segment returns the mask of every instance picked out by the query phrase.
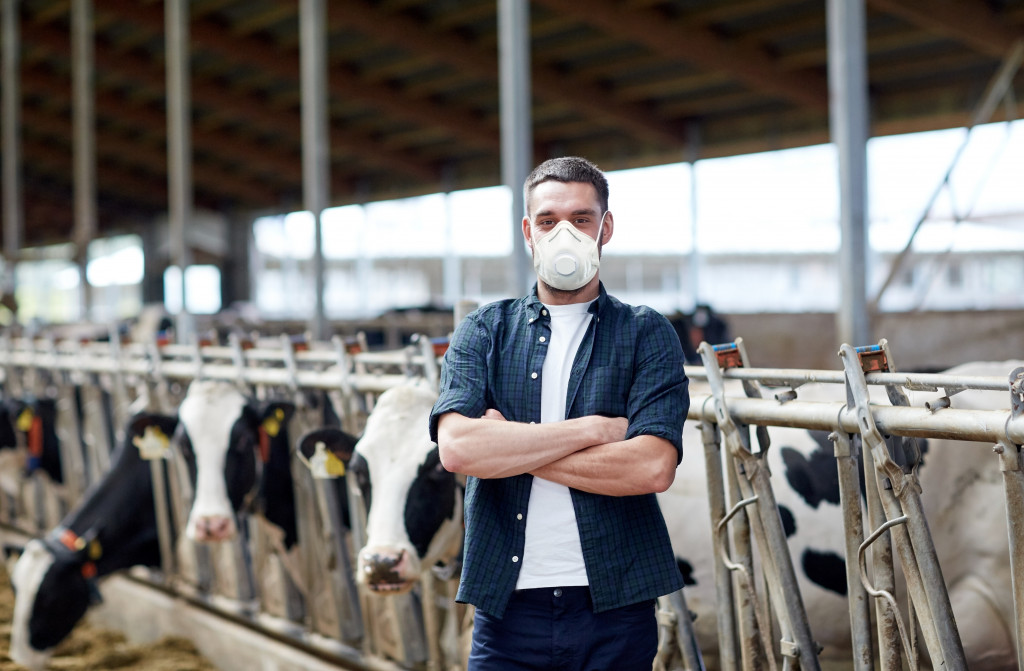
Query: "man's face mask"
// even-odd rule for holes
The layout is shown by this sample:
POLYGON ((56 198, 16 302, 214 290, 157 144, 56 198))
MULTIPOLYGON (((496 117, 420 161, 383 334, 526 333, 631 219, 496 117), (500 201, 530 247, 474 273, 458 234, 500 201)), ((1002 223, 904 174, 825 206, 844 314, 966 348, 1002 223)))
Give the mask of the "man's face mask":
POLYGON ((592 280, 599 268, 599 248, 597 240, 601 239, 606 212, 602 215, 596 239, 591 238, 567 221, 561 221, 549 232, 539 239, 534 239, 534 266, 539 278, 553 288, 568 291, 579 289, 592 280))

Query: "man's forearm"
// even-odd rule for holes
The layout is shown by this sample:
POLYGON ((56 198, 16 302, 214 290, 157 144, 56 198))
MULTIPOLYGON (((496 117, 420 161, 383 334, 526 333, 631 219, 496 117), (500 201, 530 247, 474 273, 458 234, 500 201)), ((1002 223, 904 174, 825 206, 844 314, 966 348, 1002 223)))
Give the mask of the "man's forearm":
POLYGON ((673 483, 678 452, 673 444, 663 438, 647 435, 641 435, 625 441, 594 446, 568 455, 558 460, 530 471, 533 475, 580 490, 603 495, 623 496, 653 493, 664 491, 673 483))
POLYGON ((440 418, 438 426, 438 442, 442 464, 450 471, 482 478, 508 477, 528 472, 591 446, 623 440, 628 424, 626 419, 591 416, 557 422, 532 424, 505 421, 498 411, 490 410, 483 418, 468 418, 457 413, 448 413, 440 418))

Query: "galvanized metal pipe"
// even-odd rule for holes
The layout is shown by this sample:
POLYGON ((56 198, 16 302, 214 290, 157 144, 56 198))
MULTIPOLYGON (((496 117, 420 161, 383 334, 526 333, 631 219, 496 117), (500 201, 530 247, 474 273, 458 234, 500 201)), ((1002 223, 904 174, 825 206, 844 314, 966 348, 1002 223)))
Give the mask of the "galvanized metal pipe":
POLYGON ((168 128, 167 140, 168 154, 169 237, 172 263, 180 269, 181 309, 175 318, 178 339, 186 343, 194 334, 194 322, 187 310, 186 273, 193 260, 187 238, 194 218, 193 202, 190 77, 189 62, 189 3, 185 0, 165 0, 165 29, 167 82, 166 89, 168 128))
POLYGON ((523 243, 521 226, 525 211, 523 184, 531 169, 533 155, 530 20, 529 3, 521 0, 498 0, 498 11, 501 159, 503 182, 510 191, 512 207, 510 213, 512 236, 510 294, 517 296, 528 290, 531 283, 531 263, 523 243))
MULTIPOLYGON (((735 615, 735 606, 730 572, 716 553, 713 565, 717 606, 716 610, 719 650, 719 666, 722 671, 738 671, 738 645, 735 615)), ((725 516, 726 508, 725 484, 722 471, 722 454, 719 433, 715 424, 706 421, 700 423, 703 442, 708 501, 711 523, 713 547, 719 547, 721 543, 719 535, 725 531, 719 529, 718 522, 725 516)))
POLYGON ((24 230, 24 216, 22 195, 21 146, 20 27, 19 0, 2 0, 0 7, 0 28, 2 32, 2 97, 0 101, 0 122, 2 126, 2 171, 4 254, 7 265, 5 269, 6 280, 0 290, 14 293, 14 267, 20 254, 24 230))
POLYGON ((871 641, 869 606, 867 594, 860 580, 858 565, 850 560, 857 554, 863 535, 863 522, 860 501, 859 474, 860 462, 859 453, 847 433, 833 432, 829 437, 834 441, 840 499, 846 542, 845 554, 846 558, 847 592, 851 624, 854 671, 874 671, 874 660, 871 641))
MULTIPOLYGON (((1024 444, 1024 421, 1020 418, 1008 420, 1009 410, 974 410, 950 408, 932 412, 923 408, 909 407, 873 406, 872 411, 876 426, 884 434, 967 441, 995 442, 1004 437, 1017 444, 1024 444)), ((859 432, 856 412, 841 402, 810 402, 794 401, 782 404, 772 400, 729 397, 729 409, 735 419, 744 423, 803 428, 828 432, 836 428, 837 422, 841 430, 851 433, 859 432)), ((714 414, 702 411, 701 404, 710 395, 692 394, 688 418, 699 421, 706 419, 714 421, 714 414)))
POLYGON ((313 269, 315 284, 315 304, 309 327, 317 340, 328 337, 324 303, 325 273, 322 239, 322 212, 329 204, 329 162, 327 60, 327 17, 325 0, 300 0, 300 46, 303 190, 304 206, 314 216, 314 243, 313 269))
POLYGON ((840 283, 840 299, 836 322, 840 342, 866 343, 870 341, 871 324, 866 301, 866 289, 868 242, 867 154, 866 146, 869 135, 865 8, 863 0, 826 0, 830 135, 837 149, 839 165, 841 247, 839 251, 840 283))
MULTIPOLYGON (((883 603, 877 602, 875 608, 880 667, 880 671, 903 671, 899 625, 896 614, 883 603)), ((895 578, 892 541, 890 531, 885 531, 871 544, 872 562, 872 582, 876 589, 891 593, 895 592, 895 578)), ((865 497, 869 524, 868 531, 880 529, 887 522, 878 490, 874 460, 870 450, 862 450, 863 470, 866 493, 865 497)))
POLYGON ((1021 541, 1024 536, 1024 473, 1021 469, 1021 456, 1018 447, 999 444, 996 448, 999 454, 1004 483, 1006 513, 1009 541, 1009 558, 1011 570, 1011 588, 1014 596, 1015 632, 1015 639, 1019 669, 1024 669, 1024 651, 1021 646, 1024 642, 1024 545, 1021 541))
POLYGON ((87 274, 89 242, 97 235, 95 98, 94 82, 95 76, 93 40, 93 0, 72 0, 72 49, 74 56, 72 63, 73 89, 74 196, 75 212, 74 238, 76 245, 76 259, 79 267, 81 308, 81 318, 87 321, 91 319, 92 293, 87 274))

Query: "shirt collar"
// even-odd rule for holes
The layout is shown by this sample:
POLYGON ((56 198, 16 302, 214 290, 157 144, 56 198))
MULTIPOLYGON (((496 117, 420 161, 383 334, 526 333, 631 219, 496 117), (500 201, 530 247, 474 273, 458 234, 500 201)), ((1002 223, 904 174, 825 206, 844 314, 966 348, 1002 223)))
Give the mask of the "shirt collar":
MULTIPOLYGON (((526 298, 525 305, 530 315, 531 322, 541 317, 544 306, 538 296, 538 288, 536 282, 531 292, 526 298)), ((608 296, 602 281, 599 281, 599 296, 591 304, 588 311, 593 315, 600 315, 608 301, 608 296)))

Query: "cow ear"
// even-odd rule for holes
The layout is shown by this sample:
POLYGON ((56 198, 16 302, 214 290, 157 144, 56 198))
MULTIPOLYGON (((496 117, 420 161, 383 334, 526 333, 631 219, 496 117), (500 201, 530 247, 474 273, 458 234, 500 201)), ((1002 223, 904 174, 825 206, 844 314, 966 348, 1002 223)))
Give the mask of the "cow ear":
POLYGON ((307 433, 298 440, 298 451, 307 461, 312 460, 316 453, 317 443, 322 443, 325 449, 347 465, 352 457, 357 439, 337 428, 330 427, 313 430, 307 433))
POLYGON ((281 430, 286 427, 295 411, 295 406, 293 403, 280 401, 271 401, 262 406, 258 411, 258 419, 259 425, 266 433, 271 438, 276 437, 281 430))
POLYGON ((131 418, 129 426, 129 431, 130 435, 140 435, 144 433, 146 428, 151 426, 157 429, 165 436, 169 438, 173 435, 177 427, 178 421, 177 417, 150 413, 141 413, 131 418))

